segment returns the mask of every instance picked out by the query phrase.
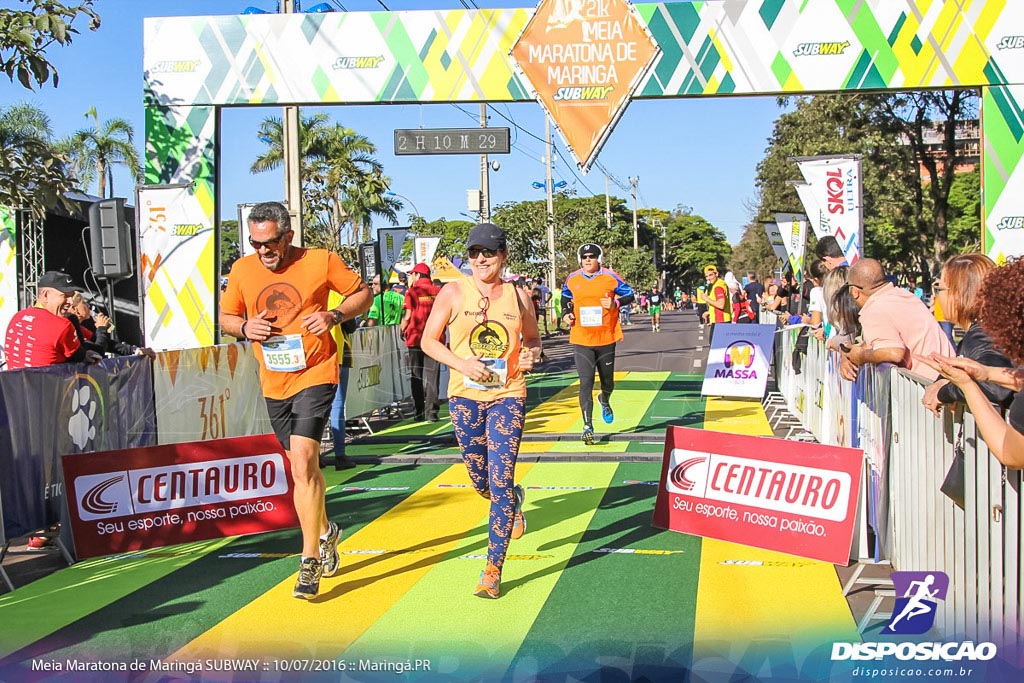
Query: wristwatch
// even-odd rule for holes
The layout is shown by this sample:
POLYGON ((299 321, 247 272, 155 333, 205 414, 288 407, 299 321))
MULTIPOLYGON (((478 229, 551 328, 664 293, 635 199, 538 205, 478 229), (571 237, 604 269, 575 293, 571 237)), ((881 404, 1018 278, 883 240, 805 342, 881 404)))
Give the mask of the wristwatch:
POLYGON ((336 309, 331 309, 329 312, 332 314, 335 324, 338 325, 342 323, 344 316, 342 312, 336 309))

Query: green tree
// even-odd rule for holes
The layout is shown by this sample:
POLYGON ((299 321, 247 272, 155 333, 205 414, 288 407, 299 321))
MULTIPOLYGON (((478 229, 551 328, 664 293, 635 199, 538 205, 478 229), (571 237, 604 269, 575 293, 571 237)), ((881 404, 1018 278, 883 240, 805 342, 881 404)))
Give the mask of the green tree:
POLYGON ((50 120, 43 111, 32 105, 21 103, 0 110, 0 205, 18 209, 28 209, 36 219, 42 219, 47 209, 57 206, 69 207, 64 195, 74 189, 74 183, 65 170, 68 160, 53 144, 50 120))
POLYGON ((618 249, 610 258, 606 258, 604 265, 614 270, 634 289, 637 294, 650 288, 657 280, 659 276, 654 264, 654 255, 651 249, 645 246, 641 246, 637 249, 633 249, 630 243, 629 249, 618 249))
POLYGON ((701 216, 690 214, 683 208, 679 208, 668 216, 666 223, 667 246, 667 261, 666 268, 671 274, 670 279, 688 289, 703 281, 703 268, 710 263, 724 269, 732 254, 732 249, 724 233, 701 216))
POLYGON ((30 90, 51 80, 55 88, 59 80, 58 71, 46 58, 46 50, 56 43, 62 46, 68 46, 79 32, 73 23, 80 17, 87 17, 89 30, 98 30, 101 18, 92 10, 93 0, 82 0, 77 4, 62 3, 51 0, 20 0, 25 9, 0 8, 0 65, 11 81, 17 78, 21 85, 30 90))
MULTIPOLYGON (((299 134, 302 188, 304 204, 304 242, 309 245, 330 248, 340 252, 343 246, 351 246, 355 241, 370 239, 373 217, 382 217, 392 224, 397 224, 397 216, 403 205, 401 201, 387 195, 391 179, 384 176, 381 164, 373 156, 377 148, 366 138, 339 124, 331 125, 328 115, 321 112, 301 119, 299 134), (350 226, 348 238, 343 240, 342 233, 346 222, 350 226)), ((283 165, 283 125, 280 117, 267 117, 260 125, 257 135, 267 148, 251 165, 252 174, 273 170, 283 165)))
POLYGON ((119 118, 105 120, 101 125, 95 107, 91 107, 85 115, 93 120, 93 127, 80 129, 58 144, 72 158, 72 170, 83 190, 87 191, 95 178, 97 182, 97 194, 101 197, 114 197, 113 169, 116 165, 126 166, 135 181, 142 179, 142 169, 133 144, 133 127, 127 120, 119 118))
POLYGON ((740 241, 733 249, 732 257, 729 261, 729 268, 738 275, 753 271, 760 278, 765 278, 775 271, 778 261, 769 241, 763 225, 759 223, 751 223, 745 229, 740 241))
POLYGON ((948 201, 949 211, 948 233, 950 253, 963 253, 981 250, 981 200, 980 171, 976 169, 970 172, 957 174, 950 189, 948 201))
POLYGON ((232 265, 241 255, 241 246, 238 221, 234 219, 220 221, 220 255, 221 273, 225 275, 229 272, 232 265))

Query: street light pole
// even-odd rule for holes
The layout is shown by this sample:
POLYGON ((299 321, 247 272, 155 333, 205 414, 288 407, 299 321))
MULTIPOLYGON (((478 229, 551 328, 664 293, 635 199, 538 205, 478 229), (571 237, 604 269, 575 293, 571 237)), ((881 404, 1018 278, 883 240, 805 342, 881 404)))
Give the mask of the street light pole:
POLYGON ((414 223, 418 224, 421 222, 425 222, 422 215, 412 200, 406 196, 389 190, 384 193, 388 196, 393 196, 408 202, 412 208, 414 213, 414 223))
POLYGON ((634 250, 638 249, 638 227, 637 204, 637 189, 639 178, 639 177, 629 177, 629 179, 633 204, 633 246, 634 250))
MULTIPOLYGON (((490 222, 489 169, 488 154, 482 154, 480 158, 481 168, 481 200, 480 223, 490 222)), ((486 103, 482 102, 480 105, 480 128, 487 128, 486 103)))
POLYGON ((546 136, 546 169, 547 231, 549 265, 548 274, 548 288, 556 288, 556 275, 554 229, 553 193, 552 174, 552 148, 550 119, 545 112, 546 136))
MULTIPOLYGON (((301 179, 301 165, 299 143, 300 120, 299 107, 293 105, 283 107, 282 128, 282 146, 285 181, 285 195, 291 218, 297 246, 303 246, 301 179)), ((295 13, 296 0, 281 0, 281 12, 287 14, 295 13)))

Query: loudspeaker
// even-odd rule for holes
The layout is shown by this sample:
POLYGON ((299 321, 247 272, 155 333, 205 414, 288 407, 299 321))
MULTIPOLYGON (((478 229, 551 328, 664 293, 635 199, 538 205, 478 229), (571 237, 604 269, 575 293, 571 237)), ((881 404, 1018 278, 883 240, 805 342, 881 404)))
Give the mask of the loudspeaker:
POLYGON ((133 274, 132 253, 129 226, 125 219, 125 198, 114 198, 97 201, 90 206, 89 211, 91 258, 94 275, 99 278, 110 279, 119 279, 129 277, 133 274))

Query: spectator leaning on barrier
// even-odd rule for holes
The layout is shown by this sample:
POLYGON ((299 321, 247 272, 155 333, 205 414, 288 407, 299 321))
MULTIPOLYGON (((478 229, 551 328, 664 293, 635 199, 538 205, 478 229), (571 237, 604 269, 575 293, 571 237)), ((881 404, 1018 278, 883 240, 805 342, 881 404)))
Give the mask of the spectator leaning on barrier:
POLYGON ((319 466, 320 445, 339 378, 338 350, 330 329, 368 310, 372 296, 367 286, 336 254, 320 249, 307 249, 291 245, 293 234, 287 209, 277 201, 256 204, 249 215, 249 241, 255 253, 238 259, 232 266, 228 286, 221 299, 220 325, 227 334, 254 342, 254 352, 260 367, 260 380, 272 427, 288 458, 294 483, 293 496, 302 534, 302 550, 299 575, 292 594, 295 598, 312 599, 318 595, 321 576, 333 576, 341 565, 337 545, 342 530, 325 516, 325 481, 319 466), (338 307, 330 310, 328 298, 332 290, 345 297, 338 307))
MULTIPOLYGON (((953 256, 945 262, 940 277, 933 285, 934 294, 941 299, 943 308, 954 322, 966 331, 958 347, 958 356, 974 360, 985 366, 1003 368, 1012 367, 1010 360, 994 346, 991 339, 981 326, 978 318, 981 306, 980 291, 986 276, 996 266, 991 260, 980 252, 953 256)), ((964 394, 957 385, 942 377, 926 388, 922 403, 939 417, 943 405, 965 402, 964 394)), ((998 405, 1009 404, 1013 394, 1007 387, 983 381, 979 386, 989 401, 998 405)))
POLYGON ((37 299, 33 306, 17 312, 11 319, 7 328, 4 343, 8 369, 43 367, 68 362, 97 362, 102 356, 83 346, 76 332, 76 328, 64 315, 71 297, 82 290, 67 273, 56 271, 46 271, 37 282, 37 299))
POLYGON ((955 351, 925 305, 911 293, 896 287, 888 281, 882 264, 875 259, 863 258, 850 267, 847 288, 860 310, 860 321, 864 343, 839 347, 843 354, 840 367, 841 374, 845 379, 854 380, 861 365, 891 363, 921 375, 933 382, 939 374, 927 364, 915 363, 915 356, 929 356, 933 353, 948 357, 955 356, 955 351))
POLYGON ((841 266, 849 265, 842 249, 835 237, 826 235, 819 240, 815 247, 815 255, 822 260, 828 270, 841 266))
POLYGON ((1005 467, 1024 470, 1024 298, 1020 294, 1024 289, 1024 258, 1016 258, 1006 265, 991 270, 984 280, 979 297, 981 301, 980 316, 982 328, 989 334, 995 347, 1004 353, 1016 367, 1010 368, 991 367, 967 358, 945 358, 935 354, 924 360, 960 389, 980 431, 991 452, 1005 467), (998 384, 1015 392, 1006 420, 991 403, 979 385, 982 381, 998 384))

